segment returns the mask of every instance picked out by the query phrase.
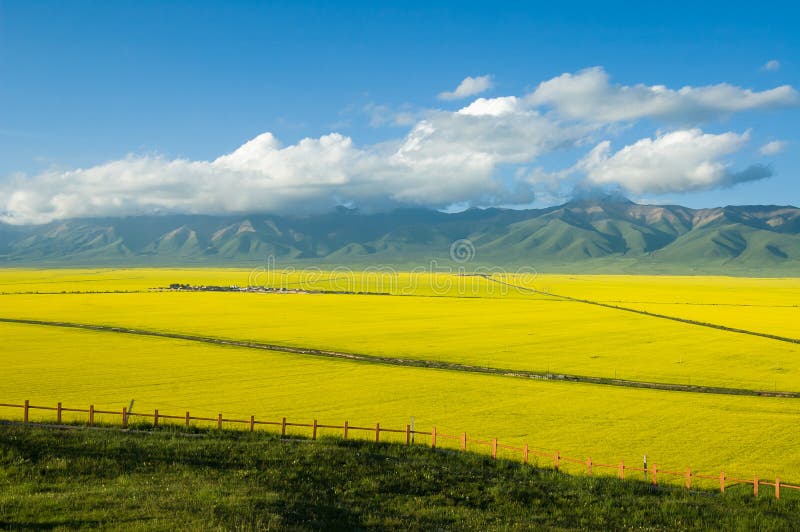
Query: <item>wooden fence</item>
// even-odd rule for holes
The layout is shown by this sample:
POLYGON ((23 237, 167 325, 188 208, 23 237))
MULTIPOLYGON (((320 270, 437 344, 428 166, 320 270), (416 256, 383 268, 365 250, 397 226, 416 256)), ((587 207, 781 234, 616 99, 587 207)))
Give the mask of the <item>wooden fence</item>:
POLYGON ((652 485, 657 486, 662 478, 678 479, 690 491, 699 480, 719 481, 719 489, 723 494, 727 487, 739 484, 752 484, 754 496, 758 497, 760 485, 774 488, 774 497, 779 500, 782 489, 800 490, 800 486, 783 483, 778 477, 772 481, 762 480, 756 473, 752 479, 729 478, 724 471, 716 475, 701 474, 689 468, 682 470, 670 470, 659 468, 656 464, 646 467, 634 467, 621 462, 614 464, 595 463, 591 458, 581 459, 564 456, 558 451, 548 452, 532 448, 526 443, 519 447, 500 443, 497 438, 485 440, 468 438, 466 432, 459 434, 445 434, 432 427, 430 431, 419 431, 406 424, 404 429, 384 428, 377 422, 374 427, 353 426, 347 421, 340 425, 319 424, 316 419, 309 423, 288 422, 284 416, 280 421, 257 420, 252 415, 247 419, 224 418, 221 412, 215 417, 204 417, 192 416, 188 411, 183 415, 167 415, 155 410, 151 413, 129 412, 127 408, 115 411, 97 409, 92 405, 85 409, 64 407, 60 402, 54 407, 33 405, 27 400, 22 404, 12 404, 0 403, 0 407, 22 409, 23 423, 29 423, 31 410, 55 411, 56 422, 61 424, 65 413, 78 413, 87 414, 89 427, 95 426, 95 415, 120 416, 120 428, 127 429, 131 417, 152 420, 153 427, 157 427, 168 420, 179 421, 189 428, 192 421, 213 422, 222 431, 224 423, 243 425, 251 432, 258 426, 269 426, 278 427, 282 437, 287 435, 287 427, 307 428, 311 430, 311 439, 316 440, 320 429, 334 429, 346 440, 356 431, 372 433, 376 442, 380 442, 382 433, 404 435, 406 444, 413 444, 417 435, 425 437, 433 449, 443 441, 454 441, 460 450, 466 452, 468 444, 488 447, 493 458, 498 458, 498 448, 514 454, 527 465, 531 456, 542 458, 558 471, 565 464, 576 464, 584 468, 586 475, 592 476, 596 469, 611 471, 622 480, 630 472, 641 473, 652 485))

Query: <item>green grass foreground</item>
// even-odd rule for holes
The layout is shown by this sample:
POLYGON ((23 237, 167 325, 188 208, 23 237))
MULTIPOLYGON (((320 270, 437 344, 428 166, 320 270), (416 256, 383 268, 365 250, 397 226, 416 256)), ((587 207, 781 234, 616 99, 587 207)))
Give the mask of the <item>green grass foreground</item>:
POLYGON ((572 476, 478 455, 395 444, 378 444, 360 441, 286 439, 263 433, 201 431, 191 434, 168 428, 150 432, 126 432, 110 430, 66 430, 7 424, 0 425, 0 529, 49 529, 91 527, 123 529, 492 529, 736 529, 787 530, 800 528, 800 496, 775 501, 768 492, 755 501, 751 493, 733 490, 723 496, 710 492, 691 493, 677 488, 655 490, 641 481, 572 476))

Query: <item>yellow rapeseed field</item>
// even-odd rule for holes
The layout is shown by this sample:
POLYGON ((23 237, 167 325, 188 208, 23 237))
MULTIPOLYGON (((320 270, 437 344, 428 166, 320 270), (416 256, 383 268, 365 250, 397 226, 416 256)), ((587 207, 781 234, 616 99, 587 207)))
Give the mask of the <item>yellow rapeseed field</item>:
MULTIPOLYGON (((6 272, 3 286, 78 290, 142 290, 134 293, 19 293, 0 296, 0 317, 53 320, 140 328, 384 356, 435 360, 481 366, 671 383, 767 390, 800 391, 800 345, 706 328, 513 290, 498 292, 499 285, 482 279, 470 280, 487 292, 486 297, 462 295, 455 276, 419 276, 418 294, 404 297, 322 294, 283 294, 148 292, 147 287, 165 286, 173 282, 246 285, 250 271, 121 270, 93 272, 6 272), (18 285, 11 284, 15 275, 30 277, 18 285), (452 297, 430 297, 440 288, 452 297)), ((771 303, 786 305, 797 292, 797 280, 763 280, 724 278, 649 278, 653 289, 641 278, 547 276, 525 281, 559 293, 723 324, 730 311, 732 326, 797 336, 791 325, 796 308, 763 306, 771 303), (757 301, 758 306, 738 307, 672 304, 663 301, 697 302, 757 301), (623 291, 625 281, 632 283, 627 293, 623 291)), ((326 271, 304 278, 297 272, 288 274, 291 283, 322 282, 326 271)))
MULTIPOLYGON (((424 369, 392 367, 173 340, 24 325, 0 324, 4 356, 3 396, 5 401, 52 405, 61 400, 65 406, 87 408, 89 404, 117 411, 134 399, 134 411, 182 415, 187 409, 198 415, 247 418, 251 413, 259 419, 307 422, 317 418, 320 423, 364 426, 405 427, 413 415, 417 429, 459 434, 463 431, 476 438, 498 437, 500 441, 518 446, 527 441, 532 449, 552 451, 579 458, 590 456, 597 463, 640 463, 644 453, 652 463, 682 470, 687 466, 713 474, 724 468, 730 476, 758 473, 764 477, 779 475, 785 480, 800 479, 800 455, 793 452, 800 403, 795 400, 640 390, 606 386, 531 381, 513 378, 424 369)), ((2 416, 20 415, 18 410, 0 408, 2 416)), ((119 422, 119 416, 97 416, 100 421, 119 422)), ((41 419, 53 413, 35 413, 41 419)))
MULTIPOLYGON (((660 382, 766 390, 800 391, 800 345, 692 325, 520 290, 496 281, 540 291, 733 327, 798 338, 800 280, 681 277, 531 275, 480 277, 381 272, 166 269, 0 270, 0 317, 119 326, 410 359, 433 360, 481 366, 660 382), (395 295, 173 292, 152 290, 173 283, 246 286, 252 284, 288 289, 383 293, 395 295)), ((382 365, 111 333, 0 323, 0 358, 3 362, 0 402, 32 402, 119 409, 135 399, 135 410, 181 414, 188 409, 201 414, 301 419, 403 427, 413 415, 419 428, 494 437, 515 445, 527 440, 534 447, 604 462, 638 463, 644 453, 659 465, 749 475, 755 472, 800 480, 800 457, 792 450, 800 400, 728 396, 535 381, 517 378, 382 365)), ((19 413, 0 408, 0 418, 19 413)))

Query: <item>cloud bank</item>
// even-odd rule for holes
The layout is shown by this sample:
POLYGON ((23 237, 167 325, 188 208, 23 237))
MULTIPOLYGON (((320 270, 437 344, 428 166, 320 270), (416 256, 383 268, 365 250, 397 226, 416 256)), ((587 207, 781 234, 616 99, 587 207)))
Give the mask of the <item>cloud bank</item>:
MULTIPOLYGON (((270 133, 261 134, 232 152, 207 161, 133 155, 87 168, 48 171, 34 176, 17 176, 0 181, 0 221, 11 223, 42 223, 64 218, 169 213, 197 213, 210 214, 264 212, 299 214, 328 211, 338 205, 354 205, 366 210, 378 210, 407 205, 441 208, 455 204, 470 205, 524 204, 566 181, 623 188, 631 192, 654 194, 724 187, 770 176, 772 171, 760 165, 736 171, 729 158, 746 147, 751 133, 724 132, 717 134, 702 132, 698 124, 738 111, 764 109, 798 104, 798 93, 788 85, 760 92, 724 84, 674 90, 659 86, 626 86, 610 84, 609 76, 599 67, 546 80, 528 94, 475 99, 454 112, 433 109, 417 113, 404 134, 388 142, 360 145, 347 135, 332 133, 284 145, 270 133), (660 120, 669 126, 677 122, 693 122, 631 143, 613 153, 611 139, 619 122, 633 123, 644 118, 660 120), (584 152, 567 171, 548 172, 537 166, 543 155, 584 152)), ((466 78, 452 94, 472 94, 491 83, 490 77, 466 78)), ((762 153, 777 153, 783 146, 774 142, 761 147, 762 153)))

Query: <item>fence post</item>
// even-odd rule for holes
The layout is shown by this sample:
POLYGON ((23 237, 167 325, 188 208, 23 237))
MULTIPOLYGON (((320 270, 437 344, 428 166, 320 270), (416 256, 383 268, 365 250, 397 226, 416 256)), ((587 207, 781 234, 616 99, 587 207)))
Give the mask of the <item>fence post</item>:
POLYGON ((190 419, 191 421, 190 413, 191 412, 187 411, 185 417, 185 423, 187 428, 191 427, 190 426, 190 419))
POLYGON ((619 473, 619 479, 624 479, 624 462, 620 462, 619 466, 619 470, 618 475, 619 473))
POLYGON ((431 440, 431 447, 434 448, 436 447, 436 426, 432 427, 431 440))
POLYGON ((312 431, 312 440, 316 440, 317 439, 318 423, 316 419, 313 420, 312 431))
POLYGON ((255 420, 254 415, 251 415, 250 418, 249 424, 249 428, 250 432, 253 432, 254 430, 255 424, 255 420))
POLYGON ((560 461, 560 454, 558 450, 556 450, 554 456, 554 469, 557 470, 559 469, 560 461))
POLYGON ((89 410, 89 426, 92 427, 94 426, 94 405, 90 405, 89 410))
POLYGON ((776 477, 775 482, 775 497, 776 499, 780 499, 780 479, 776 477))
POLYGON ((29 422, 29 400, 26 399, 24 402, 23 420, 24 424, 29 422))
POLYGON ((495 459, 497 458, 497 438, 493 438, 492 443, 492 458, 495 459))
POLYGON ((655 486, 658 484, 657 475, 658 469, 656 464, 653 464, 651 473, 652 477, 651 481, 653 486, 655 486))
POLYGON ((461 445, 462 451, 466 452, 467 439, 467 435, 465 431, 464 433, 462 433, 461 441, 461 445))
POLYGON ((286 417, 284 417, 282 418, 281 427, 281 437, 285 437, 286 433, 286 425, 287 427, 286 417))
POLYGON ((375 439, 376 443, 380 441, 380 423, 376 423, 375 434, 375 439))
POLYGON ((159 419, 159 413, 158 409, 155 409, 154 412, 154 421, 153 425, 155 427, 153 428, 158 427, 159 419))
POLYGON ((528 463, 529 448, 527 443, 526 442, 523 446, 523 463, 526 464, 528 463))
POLYGON ((754 486, 754 496, 758 498, 759 486, 759 482, 758 475, 754 473, 754 478, 753 482, 754 486))
POLYGON ((686 475, 686 486, 687 490, 691 490, 691 470, 688 466, 687 468, 686 475))
POLYGON ((122 420, 121 424, 123 429, 127 429, 127 407, 122 407, 122 420))
POLYGON ((410 424, 407 424, 406 427, 406 444, 409 445, 410 445, 411 441, 411 429, 410 424))
POLYGON ((586 461, 587 470, 587 474, 588 476, 592 476, 592 461, 590 457, 588 457, 586 461))
POLYGON ((346 440, 348 439, 348 422, 347 419, 344 423, 343 430, 343 439, 346 440))
POLYGON ((223 426, 223 418, 222 413, 218 413, 217 423, 218 425, 218 430, 222 430, 223 426))
POLYGON ((720 472, 720 492, 723 493, 725 492, 725 484, 726 476, 724 472, 720 472))
POLYGON ((58 401, 57 408, 57 423, 60 424, 62 423, 62 403, 58 401))

